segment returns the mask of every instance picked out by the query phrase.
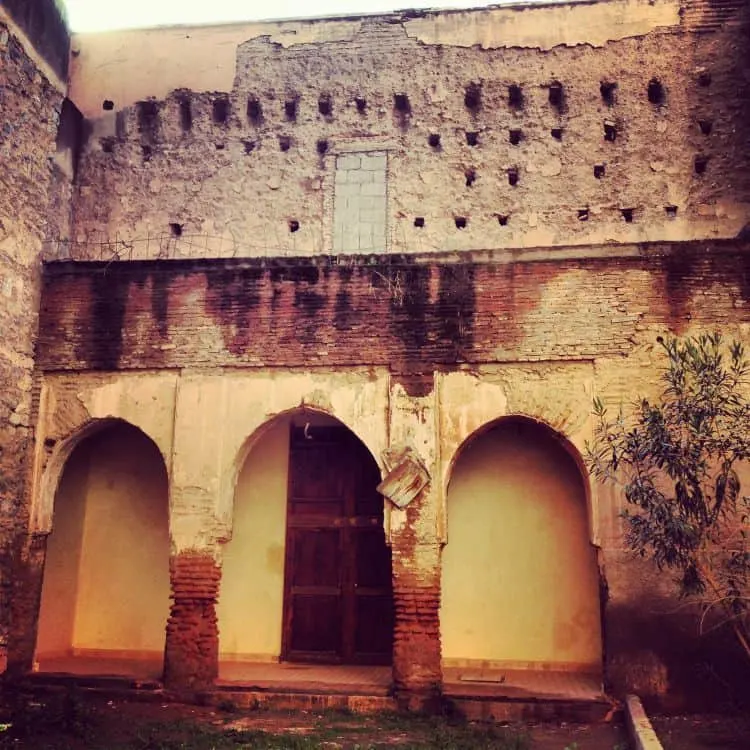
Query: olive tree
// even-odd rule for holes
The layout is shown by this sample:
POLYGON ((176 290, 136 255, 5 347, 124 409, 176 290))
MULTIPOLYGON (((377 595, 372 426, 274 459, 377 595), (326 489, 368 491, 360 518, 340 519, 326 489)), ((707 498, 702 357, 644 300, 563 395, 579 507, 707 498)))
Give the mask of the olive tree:
POLYGON ((600 398, 593 401, 596 424, 593 442, 586 446, 586 460, 591 473, 601 481, 621 483, 627 505, 623 513, 628 545, 641 556, 652 558, 659 568, 674 571, 678 595, 699 605, 701 632, 707 624, 730 627, 746 655, 750 658, 750 592, 748 588, 750 549, 748 542, 750 502, 741 492, 738 467, 750 457, 750 365, 740 342, 724 342, 719 332, 687 338, 656 339, 666 359, 660 377, 661 390, 657 398, 638 398, 628 410, 622 407, 612 419, 600 398))

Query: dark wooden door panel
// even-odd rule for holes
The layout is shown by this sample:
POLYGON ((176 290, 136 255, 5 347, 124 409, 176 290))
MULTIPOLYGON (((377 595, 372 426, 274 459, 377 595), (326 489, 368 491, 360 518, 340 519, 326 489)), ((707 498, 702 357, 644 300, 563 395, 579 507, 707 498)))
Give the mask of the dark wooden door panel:
POLYGON ((356 597, 357 625, 355 639, 355 660, 360 663, 390 663, 392 648, 393 616, 393 608, 392 595, 378 595, 370 596, 361 594, 356 597))
POLYGON ((298 594, 293 597, 292 612, 293 627, 291 633, 290 651, 297 654, 301 658, 311 658, 327 656, 337 660, 339 655, 339 647, 341 640, 341 596, 336 596, 298 594))
POLYGON ((345 427, 292 427, 290 444, 284 619, 282 657, 289 660, 364 663, 390 663, 392 646, 393 614, 390 549, 386 546, 383 528, 383 499, 375 489, 380 480, 378 467, 366 447, 345 427))
POLYGON ((383 594, 390 593, 392 586, 391 563, 391 555, 390 550, 386 545, 382 527, 359 528, 353 536, 355 585, 359 588, 363 587, 381 589, 383 594))
POLYGON ((340 529, 300 528, 289 529, 288 537, 291 544, 291 570, 290 585, 294 588, 309 586, 334 586, 338 591, 341 587, 342 556, 341 533, 340 529))

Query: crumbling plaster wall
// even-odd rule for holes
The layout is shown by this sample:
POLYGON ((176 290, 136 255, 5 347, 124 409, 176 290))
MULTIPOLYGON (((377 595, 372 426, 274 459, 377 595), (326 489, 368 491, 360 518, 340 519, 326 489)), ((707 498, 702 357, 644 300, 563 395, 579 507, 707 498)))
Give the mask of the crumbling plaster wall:
MULTIPOLYGON (((444 499, 455 457, 470 436, 504 415, 524 415, 553 427, 577 461, 592 433, 591 399, 598 394, 613 406, 654 390, 658 363, 656 337, 672 331, 686 334, 720 325, 726 334, 748 341, 748 260, 744 243, 680 243, 644 249, 621 247, 620 258, 601 258, 598 248, 588 248, 589 257, 510 263, 505 255, 362 259, 344 263, 288 261, 186 261, 165 263, 55 264, 47 267, 39 363, 44 376, 36 469, 35 520, 41 533, 53 522, 49 478, 61 467, 66 437, 95 418, 122 417, 151 435, 164 454, 171 480, 171 531, 174 557, 201 553, 211 584, 205 598, 215 601, 222 540, 231 536, 231 508, 237 473, 271 416, 305 406, 334 415, 356 432, 380 462, 387 447, 411 444, 431 474, 431 486, 404 510, 388 509, 387 526, 393 554, 395 603, 407 602, 397 626, 395 665, 412 664, 411 683, 429 685, 439 678, 440 553, 451 532, 444 499)), ((643 692, 662 693, 691 683, 684 653, 698 654, 697 640, 687 620, 671 617, 670 581, 625 552, 619 515, 623 501, 618 492, 592 484, 587 487, 591 542, 597 547, 602 590, 606 602, 604 634, 608 671, 617 688, 637 685, 643 692)))
POLYGON ((17 533, 26 525, 25 475, 33 438, 33 370, 40 292, 41 256, 45 239, 67 232, 71 180, 54 162, 58 121, 65 92, 68 38, 53 2, 35 3, 33 9, 14 2, 0 2, 0 158, 3 166, 0 175, 0 660, 2 662, 12 596, 12 569, 19 556, 17 533))
POLYGON ((607 3, 323 21, 142 32, 108 36, 109 52, 103 52, 104 39, 77 38, 72 93, 91 122, 92 134, 85 149, 75 205, 75 228, 60 241, 72 258, 146 258, 317 255, 332 252, 333 185, 337 153, 379 150, 388 154, 388 224, 385 251, 408 252, 735 237, 750 219, 748 76, 742 63, 748 43, 740 24, 747 11, 735 7, 726 26, 713 33, 697 33, 680 18, 678 3, 619 0, 607 3), (230 81, 228 53, 237 51, 230 81), (616 85, 608 93, 600 91, 602 82, 616 85), (195 52, 196 39, 203 41, 205 53, 195 52))
MULTIPOLYGON (((656 353, 653 346, 643 343, 625 363, 620 357, 604 357, 591 364, 578 362, 485 368, 480 372, 467 369, 436 375, 433 390, 422 396, 410 396, 384 369, 248 370, 232 373, 206 372, 182 375, 150 372, 111 373, 51 373, 44 376, 38 433, 45 452, 38 454, 34 517, 47 524, 31 529, 44 534, 53 524, 54 477, 62 468, 57 452, 90 420, 121 418, 139 426, 167 451, 170 479, 170 534, 173 560, 202 555, 221 565, 223 542, 232 535, 232 502, 238 473, 250 449, 263 441, 266 426, 274 415, 304 405, 337 416, 364 438, 377 459, 386 445, 404 440, 415 446, 434 478, 429 489, 410 507, 400 512, 386 502, 388 531, 396 564, 401 563, 418 580, 425 580, 438 605, 440 598, 439 548, 447 540, 450 544, 450 518, 446 514, 444 489, 439 478, 447 477, 461 447, 479 429, 506 415, 521 414, 552 426, 568 439, 569 450, 578 458, 591 434, 590 394, 603 393, 608 402, 617 405, 620 392, 610 389, 612 381, 628 381, 646 394, 653 387, 656 353), (182 387, 201 396, 197 399, 181 397, 182 387), (466 394, 477 396, 469 406, 466 394), (165 387, 172 376, 176 387, 165 387)), ((618 642, 605 630, 610 670, 618 688, 635 682, 647 693, 663 694, 669 684, 679 690, 679 653, 695 639, 686 623, 658 614, 671 608, 668 582, 634 560, 623 549, 620 515, 622 497, 596 485, 588 488, 590 536, 598 551, 601 580, 609 586, 606 627, 621 634, 618 642), (644 620, 649 636, 633 638, 628 629, 644 620), (650 621, 642 615, 645 600, 652 609, 650 621)), ((439 649, 438 629, 432 634, 439 649)))

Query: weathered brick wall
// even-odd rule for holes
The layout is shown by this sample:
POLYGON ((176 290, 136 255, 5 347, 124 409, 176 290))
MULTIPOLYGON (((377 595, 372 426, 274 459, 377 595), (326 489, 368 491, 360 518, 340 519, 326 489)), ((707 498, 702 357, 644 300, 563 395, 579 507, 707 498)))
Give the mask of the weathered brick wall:
POLYGON ((46 266, 37 364, 44 370, 100 370, 236 366, 324 366, 389 365, 396 372, 425 372, 462 363, 592 359, 629 354, 646 328, 681 330, 689 324, 710 326, 746 322, 750 279, 750 262, 746 246, 732 243, 686 244, 650 247, 650 253, 639 257, 563 259, 534 262, 501 262, 467 256, 454 263, 434 257, 352 258, 350 264, 330 264, 330 260, 208 261, 105 263, 59 263, 46 266))
MULTIPOLYGON (((463 14, 466 28, 475 29, 476 44, 425 42, 400 15, 363 19, 342 39, 313 43, 274 42, 268 32, 238 45, 233 88, 225 91, 183 90, 136 105, 111 100, 92 122, 93 134, 87 146, 75 205, 76 227, 69 250, 73 258, 233 257, 323 254, 332 252, 332 198, 336 155, 356 147, 388 153, 388 250, 408 252, 733 237, 750 221, 750 79, 747 75, 747 6, 726 7, 717 15, 694 3, 687 21, 620 38, 620 27, 606 30, 615 41, 538 48, 520 38, 517 46, 482 46, 481 23, 492 38, 491 15, 463 14)), ((582 16, 581 39, 586 40, 586 15, 600 12, 596 5, 570 7, 582 16)), ((636 4, 627 13, 646 12, 636 4)), ((600 31, 591 21, 591 39, 600 31)))
POLYGON ((12 19, 19 3, 0 3, 0 202, 0 640, 4 640, 11 599, 11 563, 15 556, 16 531, 23 522, 25 510, 23 505, 25 464, 32 441, 32 371, 38 316, 42 248, 52 222, 57 232, 66 232, 70 197, 69 182, 53 162, 58 121, 64 94, 59 80, 54 80, 57 71, 62 72, 61 54, 67 65, 67 33, 60 34, 60 18, 53 2, 34 4, 34 14, 26 7, 21 32, 12 19), (31 39, 39 44, 38 51, 26 35, 37 35, 31 39), (46 27, 39 19, 48 18, 46 27))

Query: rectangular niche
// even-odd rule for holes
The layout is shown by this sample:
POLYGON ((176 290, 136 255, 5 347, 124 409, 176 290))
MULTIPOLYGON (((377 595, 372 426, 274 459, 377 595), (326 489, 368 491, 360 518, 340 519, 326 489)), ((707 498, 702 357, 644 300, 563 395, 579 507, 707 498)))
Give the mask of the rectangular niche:
POLYGON ((387 200, 386 179, 387 156, 385 151, 368 151, 339 154, 336 158, 334 197, 333 252, 341 254, 382 253, 386 252, 387 200))

